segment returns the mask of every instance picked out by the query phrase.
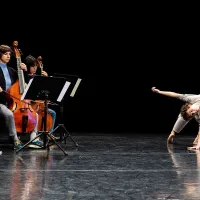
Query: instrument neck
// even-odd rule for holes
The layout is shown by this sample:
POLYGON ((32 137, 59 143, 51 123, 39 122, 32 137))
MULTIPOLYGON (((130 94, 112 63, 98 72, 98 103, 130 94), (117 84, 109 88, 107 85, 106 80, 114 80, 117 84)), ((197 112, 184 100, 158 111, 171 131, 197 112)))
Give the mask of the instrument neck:
POLYGON ((39 62, 39 66, 41 70, 41 74, 42 76, 43 68, 43 63, 41 62, 39 62))
MULTIPOLYGON (((19 82, 20 92, 21 96, 22 95, 25 89, 25 80, 23 71, 20 66, 21 62, 21 58, 20 56, 16 56, 17 63, 17 70, 19 82)), ((19 49, 14 48, 15 52, 16 55, 19 55, 20 54, 18 50, 19 49)))

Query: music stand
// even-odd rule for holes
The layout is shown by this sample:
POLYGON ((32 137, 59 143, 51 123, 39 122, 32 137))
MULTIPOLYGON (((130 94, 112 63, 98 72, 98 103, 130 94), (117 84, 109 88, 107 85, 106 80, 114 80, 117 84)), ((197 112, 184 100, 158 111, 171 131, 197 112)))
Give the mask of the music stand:
MULTIPOLYGON (((51 134, 53 133, 60 128, 64 130, 63 132, 60 132, 60 141, 64 140, 65 144, 68 137, 71 139, 76 146, 77 148, 78 146, 78 145, 76 141, 73 138, 69 132, 66 128, 63 121, 64 116, 63 112, 64 114, 63 99, 60 104, 60 122, 56 128, 51 132, 51 134)), ((65 74, 54 73, 54 77, 66 78, 71 83, 68 89, 68 92, 70 97, 74 97, 75 94, 79 86, 82 79, 75 75, 71 75, 65 74)))
POLYGON ((40 133, 34 138, 28 142, 15 152, 19 152, 21 150, 37 138, 43 135, 43 140, 44 145, 45 146, 41 147, 49 150, 49 146, 47 140, 48 137, 62 150, 65 155, 68 155, 56 141, 53 136, 48 132, 50 131, 46 131, 47 115, 48 105, 47 101, 50 100, 55 102, 56 101, 60 102, 68 89, 71 83, 66 80, 65 78, 55 77, 37 76, 36 74, 29 82, 22 96, 21 95, 21 100, 27 99, 28 100, 44 100, 45 107, 44 110, 44 131, 40 131, 40 133))

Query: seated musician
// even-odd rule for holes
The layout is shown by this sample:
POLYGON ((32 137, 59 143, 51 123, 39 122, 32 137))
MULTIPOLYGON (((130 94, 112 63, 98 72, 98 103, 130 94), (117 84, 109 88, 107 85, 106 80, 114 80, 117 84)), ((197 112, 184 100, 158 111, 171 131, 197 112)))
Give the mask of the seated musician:
MULTIPOLYGON (((8 99, 5 94, 9 94, 7 93, 6 93, 18 79, 18 75, 17 71, 8 64, 11 58, 11 53, 13 53, 12 49, 7 45, 0 45, 0 114, 5 120, 5 126, 7 127, 9 136, 12 140, 14 144, 14 149, 19 149, 23 147, 23 145, 18 136, 18 134, 16 128, 14 116, 13 112, 8 108, 8 99)), ((29 147, 34 148, 41 148, 43 144, 42 143, 39 139, 40 138, 37 138, 31 143, 29 147)), ((20 63, 20 67, 23 71, 24 77, 27 82, 28 80, 27 66, 24 63, 20 63)), ((37 122, 34 129, 30 134, 30 139, 32 139, 36 137, 37 129, 37 122)))
MULTIPOLYGON (((37 59, 31 55, 30 55, 28 56, 27 56, 25 60, 27 67, 29 76, 32 77, 34 77, 36 75, 48 76, 48 73, 47 72, 43 70, 43 66, 41 62, 41 59, 40 61, 40 65, 38 65, 38 59, 37 59)), ((48 107, 48 111, 51 115, 53 120, 52 126, 49 131, 50 134, 54 129, 56 118, 56 113, 53 109, 49 108, 48 107)), ((39 58, 41 57, 40 55, 39 58)))

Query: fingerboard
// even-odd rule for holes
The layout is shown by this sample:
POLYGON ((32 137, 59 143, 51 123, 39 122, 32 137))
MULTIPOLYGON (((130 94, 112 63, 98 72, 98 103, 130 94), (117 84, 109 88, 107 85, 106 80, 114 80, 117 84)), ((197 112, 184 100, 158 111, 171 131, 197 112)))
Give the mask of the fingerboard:
POLYGON ((17 62, 17 69, 19 82, 20 92, 21 96, 24 92, 25 88, 25 82, 24 75, 23 71, 20 66, 21 62, 21 57, 19 52, 18 49, 15 48, 15 50, 14 48, 17 62))

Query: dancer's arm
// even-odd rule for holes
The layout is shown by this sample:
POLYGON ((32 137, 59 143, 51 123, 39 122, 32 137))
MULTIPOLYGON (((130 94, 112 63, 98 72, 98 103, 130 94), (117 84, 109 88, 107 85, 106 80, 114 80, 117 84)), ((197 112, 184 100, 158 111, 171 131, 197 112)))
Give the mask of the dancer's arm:
POLYGON ((156 88, 157 87, 153 87, 151 88, 153 92, 166 96, 176 98, 178 98, 182 96, 183 95, 175 92, 167 91, 162 91, 156 88))
POLYGON ((176 134, 176 133, 180 133, 183 129, 188 123, 190 120, 184 120, 182 116, 179 114, 177 119, 175 123, 169 136, 168 137, 167 142, 169 143, 173 143, 173 139, 175 138, 176 134))

